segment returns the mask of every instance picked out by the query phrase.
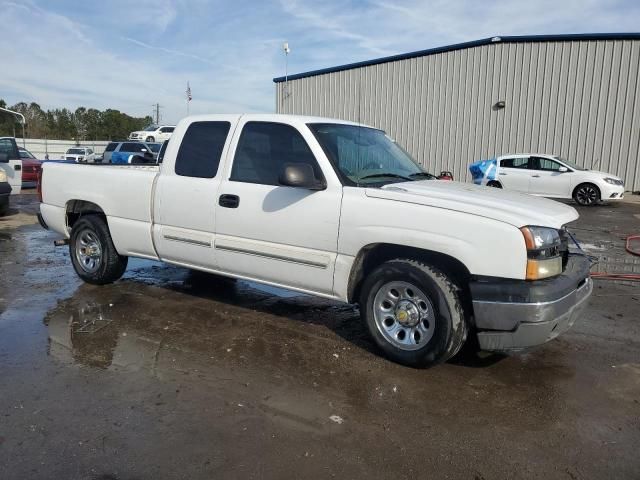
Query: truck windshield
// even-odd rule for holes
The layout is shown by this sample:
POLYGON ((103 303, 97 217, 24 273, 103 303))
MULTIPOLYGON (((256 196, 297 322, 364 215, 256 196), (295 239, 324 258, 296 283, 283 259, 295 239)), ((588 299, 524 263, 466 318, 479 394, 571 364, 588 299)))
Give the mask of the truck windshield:
POLYGON ((67 150, 67 154, 76 155, 83 155, 85 154, 85 150, 83 149, 73 148, 67 150))
POLYGON ((157 127, 153 125, 147 127, 143 130, 146 131, 153 131, 157 130, 158 127, 157 127))
POLYGON ((364 185, 430 179, 435 178, 426 172, 413 160, 409 154, 382 131, 377 129, 352 125, 319 123, 307 124, 326 154, 338 170, 344 182, 351 185, 364 185))

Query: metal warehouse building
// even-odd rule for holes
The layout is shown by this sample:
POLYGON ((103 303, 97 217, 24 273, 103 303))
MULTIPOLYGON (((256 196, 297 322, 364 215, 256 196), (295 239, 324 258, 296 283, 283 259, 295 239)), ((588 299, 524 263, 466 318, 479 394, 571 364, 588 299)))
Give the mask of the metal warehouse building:
POLYGON ((298 74, 275 79, 277 112, 333 117, 365 123, 386 130, 432 173, 447 170, 453 171, 456 180, 470 180, 467 169, 469 163, 503 154, 530 152, 558 154, 588 168, 607 171, 618 175, 625 180, 627 190, 640 191, 640 34, 576 34, 570 35, 496 37, 298 74))

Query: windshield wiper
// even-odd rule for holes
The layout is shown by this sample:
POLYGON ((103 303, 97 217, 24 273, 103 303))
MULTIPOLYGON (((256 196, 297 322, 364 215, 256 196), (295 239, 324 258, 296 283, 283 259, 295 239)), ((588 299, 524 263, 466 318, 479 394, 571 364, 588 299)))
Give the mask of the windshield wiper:
POLYGON ((421 177, 425 177, 430 179, 434 179, 437 178, 433 175, 429 173, 425 172, 417 172, 409 175, 410 178, 421 176, 421 177))
POLYGON ((367 175, 358 179, 361 180, 375 178, 385 177, 398 178, 403 179, 408 181, 412 181, 413 179, 409 177, 393 173, 379 173, 375 174, 367 175))

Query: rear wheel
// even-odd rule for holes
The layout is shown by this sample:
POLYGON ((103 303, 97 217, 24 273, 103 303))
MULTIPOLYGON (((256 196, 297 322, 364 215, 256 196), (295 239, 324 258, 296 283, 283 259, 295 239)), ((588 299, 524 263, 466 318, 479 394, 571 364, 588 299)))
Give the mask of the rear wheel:
POLYGON ((601 197, 601 194, 599 189, 595 184, 585 183, 577 186, 574 192, 573 197, 576 202, 577 203, 582 206, 592 206, 598 203, 601 197))
POLYGON ((69 246, 72 263, 76 272, 85 282, 100 285, 114 282, 122 276, 126 269, 129 257, 119 255, 115 248, 106 223, 102 217, 97 215, 87 215, 78 220, 73 226, 69 246))
POLYGON ((487 183, 487 186, 495 188, 502 188, 502 186, 499 181, 492 180, 487 183))
POLYGON ((361 314, 373 339, 389 359, 413 367, 429 367, 445 361, 454 356, 460 349, 466 340, 467 328, 464 309, 460 290, 446 274, 422 262, 406 259, 397 259, 386 262, 373 271, 365 280, 361 290, 360 304, 361 314))

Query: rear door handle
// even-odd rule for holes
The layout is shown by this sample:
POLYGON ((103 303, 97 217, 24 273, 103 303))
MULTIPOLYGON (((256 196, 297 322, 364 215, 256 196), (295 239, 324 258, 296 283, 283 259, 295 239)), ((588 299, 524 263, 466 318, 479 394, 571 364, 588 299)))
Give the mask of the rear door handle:
POLYGON ((541 176, 539 175, 532 175, 533 178, 538 178, 541 176))
POLYGON ((501 172, 500 171, 499 175, 507 175, 507 173, 501 172))
POLYGON ((219 198, 219 204, 221 207, 230 208, 237 208, 239 205, 240 200, 238 196, 237 195, 229 194, 222 194, 219 198))

